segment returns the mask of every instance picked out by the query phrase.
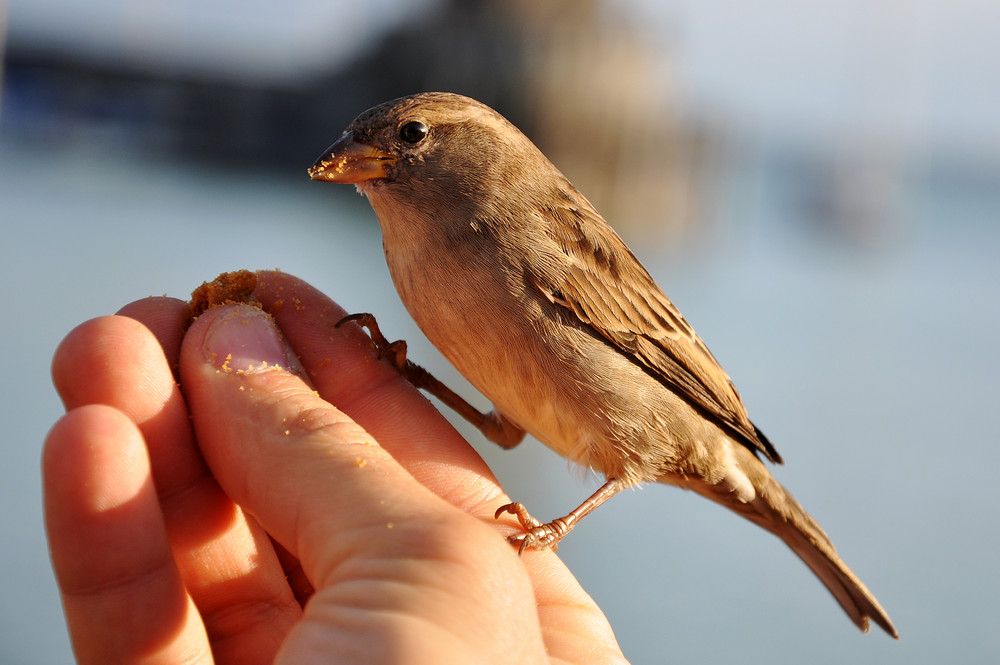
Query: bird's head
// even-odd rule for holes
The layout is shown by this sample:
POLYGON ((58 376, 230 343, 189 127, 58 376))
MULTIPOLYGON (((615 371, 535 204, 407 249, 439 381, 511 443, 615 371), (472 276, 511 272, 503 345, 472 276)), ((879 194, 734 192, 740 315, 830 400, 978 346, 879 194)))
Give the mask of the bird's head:
POLYGON ((386 102, 360 114, 308 171, 313 180, 353 184, 369 198, 378 211, 380 203, 396 205, 403 204, 429 211, 444 205, 461 208, 473 216, 493 212, 482 208, 497 205, 496 192, 512 193, 522 198, 534 198, 532 190, 535 183, 551 182, 551 172, 563 177, 526 137, 496 111, 473 99, 450 93, 423 93, 386 102))

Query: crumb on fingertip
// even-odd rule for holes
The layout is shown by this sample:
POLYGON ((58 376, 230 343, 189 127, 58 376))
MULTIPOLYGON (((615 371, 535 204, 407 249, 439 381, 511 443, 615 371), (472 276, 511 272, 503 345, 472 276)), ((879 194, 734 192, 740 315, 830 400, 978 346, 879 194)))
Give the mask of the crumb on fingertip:
POLYGON ((261 304, 252 296, 259 280, 256 273, 248 270, 240 270, 221 274, 210 282, 204 282, 192 292, 189 304, 192 320, 209 309, 223 304, 242 303, 261 307, 261 304))

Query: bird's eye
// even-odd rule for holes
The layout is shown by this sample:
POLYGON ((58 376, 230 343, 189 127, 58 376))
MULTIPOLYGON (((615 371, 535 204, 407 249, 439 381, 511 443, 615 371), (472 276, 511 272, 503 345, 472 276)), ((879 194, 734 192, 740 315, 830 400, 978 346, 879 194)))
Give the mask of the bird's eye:
POLYGON ((400 128, 399 135, 401 139, 409 143, 414 144, 419 142, 427 135, 428 129, 424 124, 418 121, 412 121, 405 124, 400 128))

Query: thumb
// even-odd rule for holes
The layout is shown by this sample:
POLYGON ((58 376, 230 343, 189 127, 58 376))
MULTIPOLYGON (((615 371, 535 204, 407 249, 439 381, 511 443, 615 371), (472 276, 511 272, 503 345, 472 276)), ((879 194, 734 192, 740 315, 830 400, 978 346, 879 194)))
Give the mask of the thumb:
POLYGON ((417 483, 366 431, 332 405, 322 400, 303 378, 305 372, 268 313, 250 305, 229 305, 209 310, 194 323, 184 339, 181 355, 181 382, 189 405, 200 449, 221 487, 301 562, 314 584, 354 548, 383 546, 409 532, 421 532, 444 515, 478 524, 417 483), (372 537, 380 533, 395 530, 393 538, 372 537))
POLYGON ((306 609, 303 622, 290 634, 283 651, 291 663, 306 652, 343 653, 351 644, 386 644, 386 625, 392 618, 410 643, 415 625, 422 636, 432 624, 438 637, 423 655, 427 662, 440 662, 441 649, 459 654, 481 652, 486 644, 499 654, 518 654, 542 647, 531 582, 512 548, 485 523, 451 505, 418 482, 361 427, 317 395, 302 378, 301 365, 268 314, 250 305, 229 305, 207 311, 191 326, 181 347, 180 374, 199 446, 220 487, 297 559, 316 592, 306 609), (490 614, 482 611, 483 603, 492 604, 490 614), (498 636, 496 625, 507 626, 498 636))
POLYGON ((181 380, 201 452, 223 490, 301 562, 304 571, 317 590, 330 573, 350 557, 400 557, 440 557, 438 548, 455 552, 498 548, 505 556, 510 550, 488 525, 449 504, 415 480, 367 431, 322 398, 303 379, 305 371, 268 313, 250 305, 229 305, 208 310, 195 321, 182 343, 180 366, 181 380), (408 549, 420 542, 417 553, 408 549))

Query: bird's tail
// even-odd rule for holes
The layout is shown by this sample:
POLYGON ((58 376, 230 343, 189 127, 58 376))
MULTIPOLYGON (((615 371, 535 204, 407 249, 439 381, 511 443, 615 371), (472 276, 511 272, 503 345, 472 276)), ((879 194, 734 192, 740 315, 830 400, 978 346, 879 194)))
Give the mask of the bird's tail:
POLYGON ((869 618, 897 640, 898 634, 888 615, 874 596, 840 558, 832 542, 823 530, 795 499, 767 470, 755 457, 750 463, 741 465, 754 486, 756 497, 751 501, 742 503, 733 492, 721 491, 720 487, 698 482, 688 484, 689 488, 732 510, 779 537, 797 554, 824 584, 854 623, 865 633, 869 630, 869 618))

